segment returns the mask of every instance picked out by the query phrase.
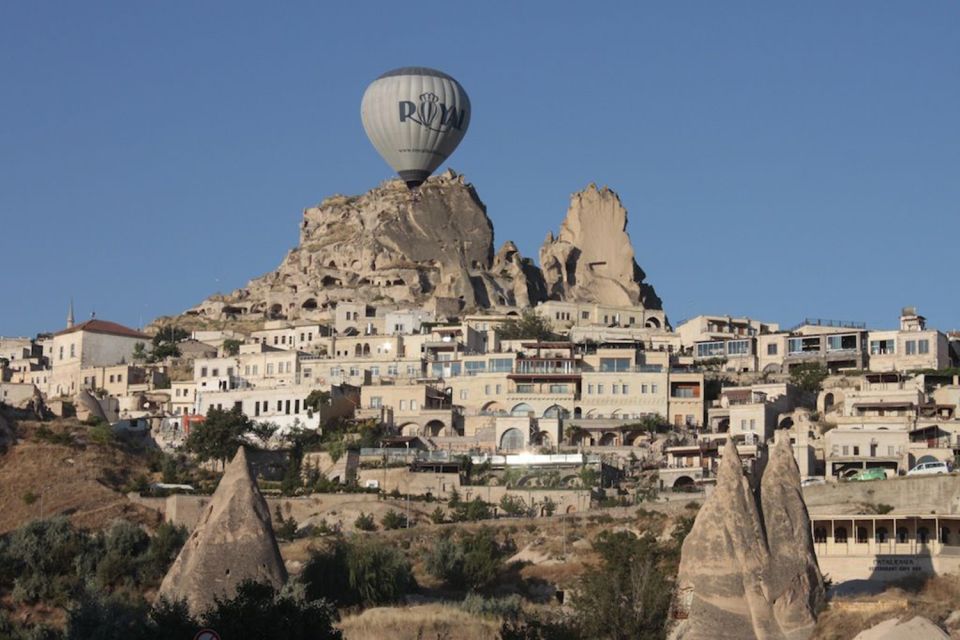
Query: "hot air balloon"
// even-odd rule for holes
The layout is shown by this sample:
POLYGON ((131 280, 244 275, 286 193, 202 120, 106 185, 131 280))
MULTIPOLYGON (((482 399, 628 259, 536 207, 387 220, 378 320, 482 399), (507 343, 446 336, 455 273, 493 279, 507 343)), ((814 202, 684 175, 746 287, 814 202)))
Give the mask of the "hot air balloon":
POLYGON ((361 106, 361 116, 364 128, 372 144, 384 159, 412 190, 424 182, 458 146, 468 127, 471 115, 470 101, 464 89, 454 78, 440 71, 423 67, 405 67, 386 72, 371 83, 363 95, 361 106))

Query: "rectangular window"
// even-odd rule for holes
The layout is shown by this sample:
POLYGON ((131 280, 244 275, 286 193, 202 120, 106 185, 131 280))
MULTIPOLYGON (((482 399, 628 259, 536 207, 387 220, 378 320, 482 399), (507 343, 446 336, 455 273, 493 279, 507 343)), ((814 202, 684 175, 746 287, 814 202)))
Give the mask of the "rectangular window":
POLYGON ((466 389, 461 389, 459 393, 459 396, 460 400, 467 400, 468 398, 468 390, 466 389))
POLYGON ((211 373, 213 377, 218 377, 219 375, 219 369, 217 368, 213 368, 211 373))
POLYGON ((388 370, 387 368, 388 375, 393 376, 399 375, 398 374, 398 366, 395 364, 391 364, 393 365, 388 365, 388 370))
POLYGON ((585 319, 583 320, 589 319, 589 311, 582 311, 581 314, 581 319, 585 319))
POLYGON ((244 370, 244 375, 250 375, 250 374, 251 368, 250 370, 250 365, 245 365, 244 370))
POLYGON ((658 392, 658 385, 656 384, 651 384, 651 393, 653 394, 657 394, 658 392))
POLYGON ((724 354, 724 342, 710 342, 706 343, 697 343, 697 358, 705 358, 722 357, 724 354))
POLYGON ((842 448, 842 452, 843 456, 848 456, 849 454, 849 446, 847 445, 843 445, 842 448))
POLYGON ((622 392, 624 395, 628 395, 629 391, 628 389, 628 385, 624 384, 623 386, 622 384, 622 392))
POLYGON ((202 367, 201 370, 201 377, 207 377, 208 373, 208 371, 207 367, 202 367))
POLYGON ((350 367, 349 375, 352 377, 358 376, 360 375, 360 371, 359 367, 355 366, 351 366, 353 367, 350 367))
POLYGON ((750 429, 751 431, 755 431, 756 426, 755 423, 755 419, 750 419, 750 429))
POLYGON ((517 393, 534 393, 534 384, 517 384, 517 393))
POLYGON ((254 413, 255 417, 259 416, 260 414, 260 401, 255 401, 254 406, 254 413))
POLYGON ((468 361, 464 363, 467 375, 474 375, 481 372, 485 371, 488 363, 481 361, 468 361))
POLYGON ((373 396, 370 400, 370 408, 380 408, 382 405, 382 397, 378 396, 373 396))
POLYGON ((727 354, 735 356, 746 355, 750 353, 750 340, 736 340, 727 342, 727 354))
POLYGON ((70 356, 71 358, 75 357, 75 344, 71 344, 70 347, 70 356))
POLYGON ((777 355, 778 351, 778 345, 775 343, 771 343, 767 345, 767 355, 777 355))
POLYGON ((567 385, 563 384, 550 384, 549 389, 550 393, 567 393, 567 385))
POLYGON ((642 384, 641 387, 641 394, 645 394, 647 393, 648 385, 646 384, 642 384))
POLYGON ((400 400, 399 405, 399 410, 402 411, 406 410, 406 400, 400 400))
POLYGON ((371 376, 378 377, 380 376, 380 367, 375 365, 370 367, 370 370, 371 376))
POLYGON ((491 385, 487 384, 485 385, 484 386, 484 394, 488 396, 491 394, 491 385))
POLYGON ((300 412, 300 401, 301 400, 297 399, 294 402, 294 414, 299 414, 300 412))
POLYGON ((495 392, 498 396, 499 395, 502 393, 502 389, 501 384, 496 384, 495 388, 495 392))
POLYGON ((588 395, 590 395, 594 394, 594 385, 592 384, 588 384, 588 392, 587 390, 588 395))
POLYGON ((274 366, 273 363, 268 363, 266 366, 266 375, 273 375, 274 370, 274 366))
POLYGON ((631 366, 631 360, 628 358, 600 358, 600 372, 621 372, 630 370, 631 366))
POLYGON ((905 341, 905 351, 906 355, 915 355, 917 351, 916 348, 916 341, 912 340, 905 341))
POLYGON ((252 368, 252 375, 257 376, 258 374, 258 365, 256 364, 254 364, 252 368))
POLYGON ((602 384, 598 384, 597 387, 597 393, 601 395, 604 394, 604 385, 602 384))
POLYGON ((894 446, 887 446, 887 451, 888 457, 893 457, 895 454, 895 450, 894 446))
POLYGON ((619 384, 614 383, 613 385, 612 383, 612 394, 614 395, 618 395, 619 393, 619 384))
POLYGON ((512 359, 508 358, 494 358, 488 360, 488 370, 491 372, 510 372, 512 369, 512 359))
POLYGON ((922 339, 918 341, 918 353, 925 354, 929 353, 929 339, 922 339))
POLYGON ((418 404, 417 400, 414 399, 410 401, 410 407, 412 411, 417 411, 418 409, 418 404))
POLYGON ((853 446, 853 454, 854 456, 858 456, 860 455, 860 451, 859 446, 853 446))
POLYGON ((827 340, 827 351, 851 351, 857 349, 857 335, 837 335, 835 336, 829 336, 827 340))
POLYGON ((870 340, 870 355, 880 355, 895 354, 895 340, 891 339, 885 340, 870 340))

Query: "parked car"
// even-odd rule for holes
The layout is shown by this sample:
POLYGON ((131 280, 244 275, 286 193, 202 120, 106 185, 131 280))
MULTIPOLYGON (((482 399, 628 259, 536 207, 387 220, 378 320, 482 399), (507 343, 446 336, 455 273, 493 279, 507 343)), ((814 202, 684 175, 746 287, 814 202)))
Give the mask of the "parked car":
POLYGON ((855 470, 847 470, 847 474, 841 477, 848 481, 867 481, 882 480, 888 478, 885 470, 881 468, 869 468, 849 473, 855 470))
POLYGON ((804 487, 825 484, 827 480, 823 477, 813 476, 815 477, 809 477, 801 481, 801 486, 804 487))
POLYGON ((946 474, 950 473, 950 469, 947 463, 942 461, 936 461, 934 462, 929 462, 921 463, 915 466, 907 472, 907 476, 920 475, 927 475, 946 474))

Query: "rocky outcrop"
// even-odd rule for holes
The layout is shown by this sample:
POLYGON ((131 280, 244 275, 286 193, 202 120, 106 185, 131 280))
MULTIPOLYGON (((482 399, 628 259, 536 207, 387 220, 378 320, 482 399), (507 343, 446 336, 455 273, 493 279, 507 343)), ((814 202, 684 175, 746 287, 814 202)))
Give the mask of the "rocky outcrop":
POLYGON ((813 550, 808 515, 800 493, 800 477, 787 440, 781 439, 774 448, 760 484, 761 497, 758 501, 732 440, 727 441, 717 478, 716 488, 699 512, 694 524, 682 547, 674 614, 676 621, 670 637, 679 640, 801 640, 809 637, 824 596, 824 588, 813 550))
POLYGON ((626 230, 627 212, 616 193, 606 187, 600 189, 593 183, 583 191, 573 194, 567 214, 556 237, 549 233, 540 251, 540 261, 549 299, 593 302, 616 306, 642 306, 649 309, 662 309, 662 304, 652 287, 644 282, 645 274, 636 262, 632 243, 626 230))
POLYGON ((950 636, 931 621, 925 618, 917 616, 911 619, 902 621, 898 618, 886 620, 858 634, 853 640, 949 640, 950 636))
POLYGON ((353 302, 385 307, 433 306, 443 310, 470 311, 500 307, 528 307, 549 299, 661 308, 659 300, 644 280, 625 229, 626 213, 615 193, 592 185, 575 197, 556 241, 551 237, 542 251, 543 271, 508 241, 494 254, 494 229, 476 190, 460 176, 450 171, 427 180, 413 196, 401 181, 389 181, 358 197, 334 196, 303 212, 298 246, 291 250, 278 268, 230 294, 212 296, 185 314, 210 319, 324 319, 339 302, 353 302))
POLYGON ((161 584, 159 595, 171 601, 186 600, 191 613, 198 614, 210 608, 217 599, 234 597, 238 585, 245 580, 268 583, 279 590, 286 581, 287 575, 273 531, 268 507, 251 473, 245 453, 242 446, 227 468, 210 502, 161 584))
POLYGON ((815 615, 823 605, 825 589, 817 562, 810 530, 810 520, 801 489, 801 478, 787 434, 783 433, 771 449, 768 463, 762 477, 760 489, 761 505, 770 560, 765 581, 769 599, 773 602, 775 618, 780 629, 789 637, 805 637, 816 623, 815 615))

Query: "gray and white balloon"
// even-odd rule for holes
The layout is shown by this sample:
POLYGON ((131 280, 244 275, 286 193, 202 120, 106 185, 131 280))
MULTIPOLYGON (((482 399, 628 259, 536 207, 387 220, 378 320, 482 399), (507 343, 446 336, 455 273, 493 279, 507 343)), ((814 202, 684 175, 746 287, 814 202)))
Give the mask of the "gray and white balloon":
POLYGON ((412 189, 424 182, 458 146, 468 128, 471 116, 471 105, 465 90, 454 78, 440 71, 423 67, 404 67, 384 73, 368 86, 361 102, 361 116, 364 128, 371 142, 384 159, 412 189))

